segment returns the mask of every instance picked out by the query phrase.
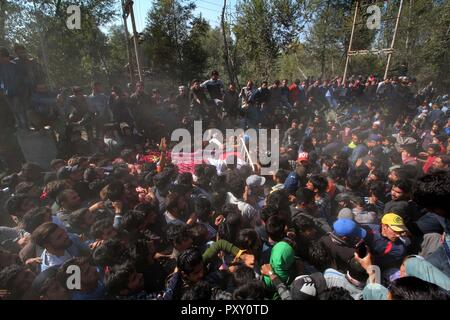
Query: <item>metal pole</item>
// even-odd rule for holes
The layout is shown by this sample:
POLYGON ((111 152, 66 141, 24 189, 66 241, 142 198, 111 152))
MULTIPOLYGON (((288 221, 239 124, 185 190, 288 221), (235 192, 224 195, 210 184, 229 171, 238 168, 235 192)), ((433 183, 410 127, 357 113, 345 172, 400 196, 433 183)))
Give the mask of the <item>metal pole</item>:
POLYGON ((356 1, 355 10, 352 27, 351 36, 348 49, 346 62, 344 71, 343 82, 344 86, 347 77, 347 73, 349 61, 350 58, 349 53, 352 49, 352 45, 355 27, 357 15, 358 13, 359 1, 360 0, 356 1))
POLYGON ((134 19, 133 1, 129 0, 130 8, 130 13, 133 31, 133 39, 135 51, 136 61, 138 71, 139 81, 143 81, 141 68, 139 56, 138 47, 138 33, 136 29, 135 18, 134 19))
MULTIPOLYGON (((402 10, 403 2, 403 0, 401 0, 399 9, 396 21, 395 30, 394 28, 394 33, 390 49, 393 50, 395 43, 398 27, 402 10)), ((385 72, 384 79, 386 80, 387 78, 390 65, 392 56, 392 52, 391 51, 388 55, 388 58, 385 72)))
POLYGON ((126 41, 126 45, 128 64, 128 68, 130 80, 130 82, 134 84, 134 74, 133 69, 134 71, 132 57, 130 48, 129 37, 129 33, 127 23, 127 16, 125 8, 125 4, 124 0, 120 0, 122 1, 122 6, 123 12, 122 16, 123 18, 124 28, 126 41))

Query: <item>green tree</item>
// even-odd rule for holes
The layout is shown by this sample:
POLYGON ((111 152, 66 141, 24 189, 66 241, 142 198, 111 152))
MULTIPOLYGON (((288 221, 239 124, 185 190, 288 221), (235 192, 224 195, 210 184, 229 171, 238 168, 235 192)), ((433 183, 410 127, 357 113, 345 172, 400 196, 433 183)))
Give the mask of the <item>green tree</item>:
POLYGON ((147 40, 145 47, 146 58, 153 71, 153 74, 158 75, 160 81, 165 82, 169 81, 174 85, 178 83, 183 83, 196 77, 204 74, 207 63, 208 55, 201 44, 208 32, 209 28, 208 23, 201 17, 194 17, 195 3, 183 0, 156 0, 148 14, 147 19, 147 25, 144 32, 147 40))

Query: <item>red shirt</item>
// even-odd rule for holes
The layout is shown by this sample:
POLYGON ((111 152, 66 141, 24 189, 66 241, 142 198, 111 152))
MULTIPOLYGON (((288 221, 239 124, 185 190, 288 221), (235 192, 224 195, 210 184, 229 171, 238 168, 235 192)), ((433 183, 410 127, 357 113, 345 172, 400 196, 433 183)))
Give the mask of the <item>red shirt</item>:
POLYGON ((432 166, 434 161, 436 158, 436 156, 429 156, 426 161, 423 167, 423 170, 425 174, 428 174, 428 172, 432 166))

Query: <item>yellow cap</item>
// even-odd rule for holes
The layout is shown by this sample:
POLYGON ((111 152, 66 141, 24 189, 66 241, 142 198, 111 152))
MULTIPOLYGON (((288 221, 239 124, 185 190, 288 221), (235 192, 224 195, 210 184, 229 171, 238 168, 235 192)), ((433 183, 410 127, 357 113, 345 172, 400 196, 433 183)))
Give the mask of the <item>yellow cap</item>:
POLYGON ((384 224, 390 226, 394 231, 399 232, 403 232, 408 231, 404 223, 404 221, 402 217, 396 214, 392 213, 388 213, 383 216, 382 220, 382 224, 384 224))

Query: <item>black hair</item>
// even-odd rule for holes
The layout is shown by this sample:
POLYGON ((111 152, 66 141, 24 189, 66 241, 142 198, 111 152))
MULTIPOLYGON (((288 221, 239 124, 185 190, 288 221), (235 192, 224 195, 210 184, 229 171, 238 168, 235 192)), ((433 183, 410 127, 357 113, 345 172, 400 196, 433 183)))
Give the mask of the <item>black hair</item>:
POLYGON ((346 184, 350 190, 355 191, 359 190, 362 186, 364 179, 360 176, 355 174, 351 174, 349 175, 348 175, 346 180, 346 184))
POLYGON ((308 249, 308 260, 315 268, 321 272, 323 272, 331 266, 333 265, 333 260, 327 249, 322 242, 318 241, 313 241, 308 249))
POLYGON ((31 240, 36 244, 39 246, 44 247, 52 233, 59 228, 59 226, 51 222, 47 222, 42 224, 34 230, 31 236, 31 240))
POLYGON ((335 300, 354 300, 354 299, 347 290, 341 287, 332 287, 327 289, 319 295, 319 299, 322 300, 330 300, 334 301, 335 300))
POLYGON ((193 240, 193 245, 199 247, 200 247, 204 246, 209 239, 208 238, 209 235, 207 227, 203 224, 198 223, 194 223, 194 224, 188 226, 188 231, 190 235, 193 240))
POLYGON ((95 168, 89 167, 84 172, 83 177, 84 181, 89 183, 94 181, 97 177, 97 172, 95 168))
POLYGON ((427 282, 418 278, 409 276, 397 279, 390 284, 389 290, 392 300, 450 300, 450 296, 449 293, 435 284, 427 282))
POLYGON ((129 284, 130 276, 136 272, 134 266, 130 263, 132 262, 128 262, 123 265, 117 266, 110 269, 110 271, 105 274, 105 289, 107 296, 111 297, 120 295, 122 290, 127 289, 129 284))
POLYGON ((203 260, 201 252, 196 248, 191 248, 181 253, 177 261, 177 266, 178 270, 187 274, 189 274, 193 271, 195 267, 204 262, 203 261, 203 260))
POLYGON ((183 294, 180 300, 199 301, 206 301, 211 300, 212 290, 210 284, 206 281, 200 281, 193 286, 188 288, 183 294))
POLYGON ((272 205, 276 207, 281 211, 286 210, 290 210, 289 207, 289 194, 287 190, 281 189, 283 190, 278 190, 271 193, 267 198, 266 204, 268 205, 272 205))
POLYGON ((382 199, 385 195, 385 185, 383 182, 379 181, 374 181, 376 182, 371 182, 369 185, 368 192, 369 190, 369 195, 372 194, 376 196, 377 198, 382 199))
POLYGON ((314 221, 310 218, 306 216, 302 215, 297 215, 292 219, 293 226, 297 236, 301 235, 302 234, 308 230, 315 229, 316 227, 314 221))
POLYGON ((431 148, 437 153, 439 153, 441 148, 438 144, 431 144, 427 147, 430 148, 431 148))
POLYGON ((92 253, 92 257, 95 264, 96 265, 101 267, 112 266, 121 264, 128 258, 128 254, 123 244, 119 240, 115 239, 111 239, 105 241, 96 248, 92 253))
POLYGON ((56 180, 50 182, 46 184, 45 189, 46 192, 48 197, 54 200, 56 200, 57 197, 59 193, 65 190, 70 188, 70 187, 66 180, 56 180))
POLYGON ((202 222, 208 222, 211 214, 212 212, 211 202, 207 199, 203 197, 198 197, 200 198, 197 198, 194 205, 194 209, 198 219, 202 222))
POLYGON ((301 188, 299 189, 298 189, 295 195, 297 203, 300 204, 312 204, 314 201, 314 192, 306 188, 301 188))
POLYGON ((413 184, 411 180, 407 179, 400 179, 395 182, 394 182, 393 186, 398 188, 402 190, 402 191, 406 193, 410 193, 412 189, 413 184))
POLYGON ((286 170, 281 169, 279 170, 275 173, 276 180, 277 179, 283 183, 287 178, 289 174, 286 170))
POLYGON ((187 227, 188 226, 176 224, 169 224, 167 228, 166 233, 167 240, 173 244, 181 244, 185 239, 190 238, 190 234, 187 227))
POLYGON ((51 214, 51 210, 45 207, 39 207, 29 210, 23 217, 21 221, 21 226, 26 232, 31 233, 38 227, 42 224, 50 221, 45 219, 51 214))
POLYGON ((266 229, 267 233, 272 240, 276 242, 282 241, 285 236, 285 231, 286 223, 284 219, 277 215, 275 215, 270 217, 267 221, 266 225, 266 229))
POLYGON ((248 283, 240 287, 234 291, 233 296, 233 300, 264 300, 265 293, 265 289, 263 283, 255 280, 248 283))
POLYGON ((4 208, 6 212, 10 215, 14 215, 19 212, 23 202, 28 199, 32 199, 27 195, 23 194, 18 194, 10 197, 5 203, 4 208))
POLYGON ((112 227, 113 225, 113 220, 111 219, 101 219, 103 220, 96 221, 92 226, 90 230, 90 234, 96 239, 101 239, 103 235, 104 231, 112 227))
POLYGON ((78 193, 73 189, 65 189, 58 193, 58 194, 56 198, 56 203, 61 206, 62 204, 63 203, 67 201, 69 194, 74 193, 72 192, 78 193))
POLYGON ((423 177, 417 180, 412 190, 413 200, 420 206, 430 209, 438 208, 445 211, 447 218, 450 214, 450 204, 449 200, 450 194, 450 172, 446 171, 439 171, 423 177))
POLYGON ((243 195, 245 187, 245 184, 242 178, 236 173, 231 173, 233 174, 228 174, 226 178, 226 183, 228 187, 229 192, 231 192, 235 197, 239 198, 243 195))
POLYGON ((147 202, 138 204, 134 208, 135 211, 139 211, 143 212, 147 215, 151 213, 155 213, 158 214, 159 210, 159 205, 157 202, 159 201, 155 200, 157 201, 150 203, 147 202))
POLYGON ((26 267, 20 265, 14 264, 3 268, 0 272, 0 288, 5 289, 11 292, 11 298, 15 299, 19 299, 20 297, 24 292, 18 292, 16 287, 14 286, 14 282, 18 275, 25 270, 26 270, 26 267))
POLYGON ((241 228, 242 216, 240 213, 235 212, 231 212, 227 214, 227 215, 224 222, 219 225, 218 230, 218 234, 220 239, 222 239, 226 240, 230 242, 234 242, 241 228))
POLYGON ((245 265, 239 265, 235 268, 237 269, 232 273, 232 277, 233 283, 236 288, 240 287, 256 279, 255 273, 253 269, 245 265))
POLYGON ((190 187, 193 183, 193 178, 192 174, 188 172, 184 172, 179 174, 177 180, 179 184, 186 185, 190 185, 190 187))
POLYGON ((129 232, 137 231, 141 225, 145 222, 147 214, 141 211, 134 210, 130 210, 125 213, 122 218, 121 225, 123 229, 129 232))
POLYGON ((323 176, 314 174, 309 177, 309 182, 310 180, 313 185, 315 189, 318 189, 318 194, 323 194, 326 190, 328 186, 328 182, 326 178, 323 176))
POLYGON ((244 250, 251 251, 254 255, 258 253, 254 250, 258 250, 261 244, 261 242, 257 232, 253 229, 242 229, 239 233, 239 234, 235 242, 236 246, 244 250))
POLYGON ((273 205, 266 205, 262 208, 261 212, 261 216, 260 214, 262 221, 264 221, 266 223, 270 217, 274 216, 279 214, 279 210, 277 206, 273 205))
POLYGON ((175 193, 170 193, 166 198, 165 202, 166 208, 167 211, 171 212, 178 207, 179 199, 185 196, 181 195, 183 194, 175 193))
POLYGON ((85 222, 84 221, 85 214, 89 212, 89 209, 85 208, 81 208, 71 213, 68 217, 68 222, 71 227, 76 228, 82 228, 85 222))
POLYGON ((116 181, 111 183, 106 187, 106 199, 107 199, 113 202, 122 200, 123 194, 124 196, 124 191, 125 191, 123 183, 116 181))
POLYGON ((378 178, 379 181, 385 181, 386 179, 386 175, 383 171, 379 169, 375 169, 372 173, 374 175, 378 178))
POLYGON ((128 255, 133 262, 135 267, 138 272, 145 272, 148 267, 148 260, 147 260, 150 254, 152 253, 149 248, 147 241, 144 239, 139 239, 131 245, 127 252, 128 252, 128 255))

